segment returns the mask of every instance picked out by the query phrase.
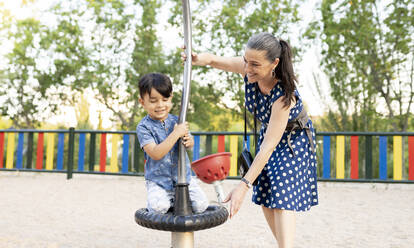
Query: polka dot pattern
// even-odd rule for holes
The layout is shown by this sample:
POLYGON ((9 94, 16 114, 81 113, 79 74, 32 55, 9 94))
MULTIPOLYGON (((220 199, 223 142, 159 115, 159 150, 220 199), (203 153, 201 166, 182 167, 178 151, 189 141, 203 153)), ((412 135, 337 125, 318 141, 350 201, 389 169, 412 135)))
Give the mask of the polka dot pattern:
MULTIPOLYGON (((305 131, 292 131, 291 142, 295 156, 293 156, 292 151, 288 146, 287 139, 288 132, 285 131, 279 143, 276 147, 264 168, 259 176, 258 185, 254 187, 252 201, 256 204, 271 208, 299 211, 307 211, 313 206, 318 204, 316 164, 316 155, 312 152, 311 147, 309 142, 313 142, 316 148, 315 133, 310 119, 307 124, 311 129, 313 140, 309 141, 305 131)), ((269 122, 272 104, 280 97, 284 95, 284 91, 280 83, 276 84, 268 95, 264 95, 258 90, 257 83, 247 83, 247 77, 245 77, 246 89, 246 94, 245 103, 249 111, 253 112, 254 106, 256 106, 256 117, 262 123, 257 147, 259 148, 262 142, 269 122)), ((289 121, 297 117, 303 108, 302 100, 297 90, 294 91, 297 98, 296 104, 291 110, 289 116, 289 121)))

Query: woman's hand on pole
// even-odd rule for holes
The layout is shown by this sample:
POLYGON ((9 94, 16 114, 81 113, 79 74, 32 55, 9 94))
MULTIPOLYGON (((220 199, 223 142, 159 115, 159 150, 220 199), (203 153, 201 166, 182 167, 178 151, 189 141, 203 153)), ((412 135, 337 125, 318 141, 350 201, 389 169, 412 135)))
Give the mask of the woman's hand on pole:
POLYGON ((232 218, 239 210, 244 200, 246 193, 248 190, 248 188, 246 184, 242 182, 241 182, 231 191, 223 202, 224 203, 230 201, 230 218, 232 218))
MULTIPOLYGON (((209 65, 211 60, 209 55, 208 53, 204 53, 198 54, 194 52, 192 52, 192 65, 197 66, 205 66, 209 65)), ((184 64, 185 60, 186 62, 187 56, 185 52, 184 52, 181 53, 181 58, 184 64)), ((185 50, 185 46, 180 47, 184 50, 185 50)))

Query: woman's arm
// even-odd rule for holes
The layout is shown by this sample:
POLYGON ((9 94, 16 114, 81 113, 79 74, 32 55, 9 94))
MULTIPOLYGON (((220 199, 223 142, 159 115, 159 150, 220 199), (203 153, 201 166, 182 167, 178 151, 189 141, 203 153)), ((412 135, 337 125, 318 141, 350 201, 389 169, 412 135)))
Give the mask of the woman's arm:
MULTIPOLYGON (((246 174, 244 178, 248 180, 249 182, 253 182, 261 172, 277 145, 278 145, 286 127, 288 121, 290 109, 294 106, 295 102, 292 102, 291 107, 287 108, 284 108, 283 97, 280 97, 273 105, 270 119, 268 127, 264 137, 264 139, 259 152, 256 156, 251 166, 246 174)), ((230 206, 230 218, 236 214, 240 208, 243 201, 248 188, 244 182, 240 182, 226 198, 223 202, 231 201, 230 206)))
MULTIPOLYGON (((264 139, 260 148, 260 150, 256 156, 250 168, 246 174, 245 177, 249 182, 253 182, 261 172, 276 147, 279 143, 282 136, 287 125, 289 116, 290 108, 283 108, 283 97, 281 97, 273 103, 269 124, 265 134, 264 135, 264 139)), ((291 105, 292 107, 296 104, 293 101, 291 105)))
MULTIPOLYGON (((192 53, 192 65, 199 66, 206 66, 208 65, 214 68, 222 70, 229 72, 239 73, 243 76, 245 75, 244 68, 244 62, 242 57, 225 57, 212 54, 208 53, 202 53, 198 54, 196 53, 192 53)), ((182 54, 182 58, 184 62, 186 60, 186 56, 183 52, 182 54)))
POLYGON ((209 65, 214 68, 230 72, 238 73, 244 76, 245 72, 244 71, 244 62, 242 57, 224 57, 212 54, 201 54, 197 56, 205 56, 209 57, 209 61, 208 65, 209 65))

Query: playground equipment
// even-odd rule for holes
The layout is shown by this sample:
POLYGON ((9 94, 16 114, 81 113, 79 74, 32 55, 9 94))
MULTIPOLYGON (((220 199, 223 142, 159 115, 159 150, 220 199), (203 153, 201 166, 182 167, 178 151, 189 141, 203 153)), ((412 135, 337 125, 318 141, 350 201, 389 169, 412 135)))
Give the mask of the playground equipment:
MULTIPOLYGON (((179 154, 178 181, 175 190, 175 197, 173 211, 165 214, 153 213, 148 212, 148 210, 144 208, 137 210, 135 214, 135 221, 140 225, 145 227, 159 230, 172 231, 172 237, 171 244, 173 248, 181 248, 194 247, 194 231, 211 228, 225 222, 228 217, 228 210, 222 206, 209 206, 206 211, 200 214, 193 214, 189 198, 188 183, 186 180, 186 168, 185 164, 186 152, 184 145, 179 141, 179 154)), ((183 93, 181 103, 181 109, 179 119, 179 123, 185 122, 189 99, 191 75, 191 52, 192 48, 191 39, 191 18, 189 0, 182 0, 184 25, 184 34, 187 57, 184 67, 184 78, 183 93)))
POLYGON ((224 199, 224 193, 221 185, 221 181, 225 179, 228 175, 230 168, 230 158, 232 154, 229 152, 223 152, 219 153, 213 154, 200 158, 192 163, 192 168, 196 174, 198 178, 204 182, 209 184, 213 184, 217 195, 218 201, 221 205, 224 199))

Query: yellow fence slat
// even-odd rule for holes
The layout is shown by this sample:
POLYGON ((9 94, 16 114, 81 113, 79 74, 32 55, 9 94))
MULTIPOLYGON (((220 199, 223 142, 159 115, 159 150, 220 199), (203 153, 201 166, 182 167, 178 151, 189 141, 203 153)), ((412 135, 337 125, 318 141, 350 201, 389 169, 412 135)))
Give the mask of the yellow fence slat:
POLYGON ((336 178, 339 179, 344 179, 344 172, 345 168, 344 164, 345 158, 344 140, 344 136, 337 136, 336 139, 336 178))
POLYGON ((394 136, 393 139, 393 179, 396 180, 401 180, 402 178, 402 136, 394 136))
POLYGON ((14 158, 15 140, 15 133, 8 133, 8 139, 7 150, 6 167, 8 169, 12 169, 13 167, 14 158))
POLYGON ((119 135, 115 134, 112 134, 112 150, 110 164, 110 172, 118 172, 118 149, 119 135))
POLYGON ((46 159, 46 170, 53 170, 54 152, 54 146, 55 134, 51 133, 47 133, 47 142, 46 159))
POLYGON ((237 166, 238 148, 238 136, 234 135, 233 135, 231 136, 230 137, 230 152, 232 153, 231 160, 231 164, 230 169, 229 176, 237 176, 237 166))

